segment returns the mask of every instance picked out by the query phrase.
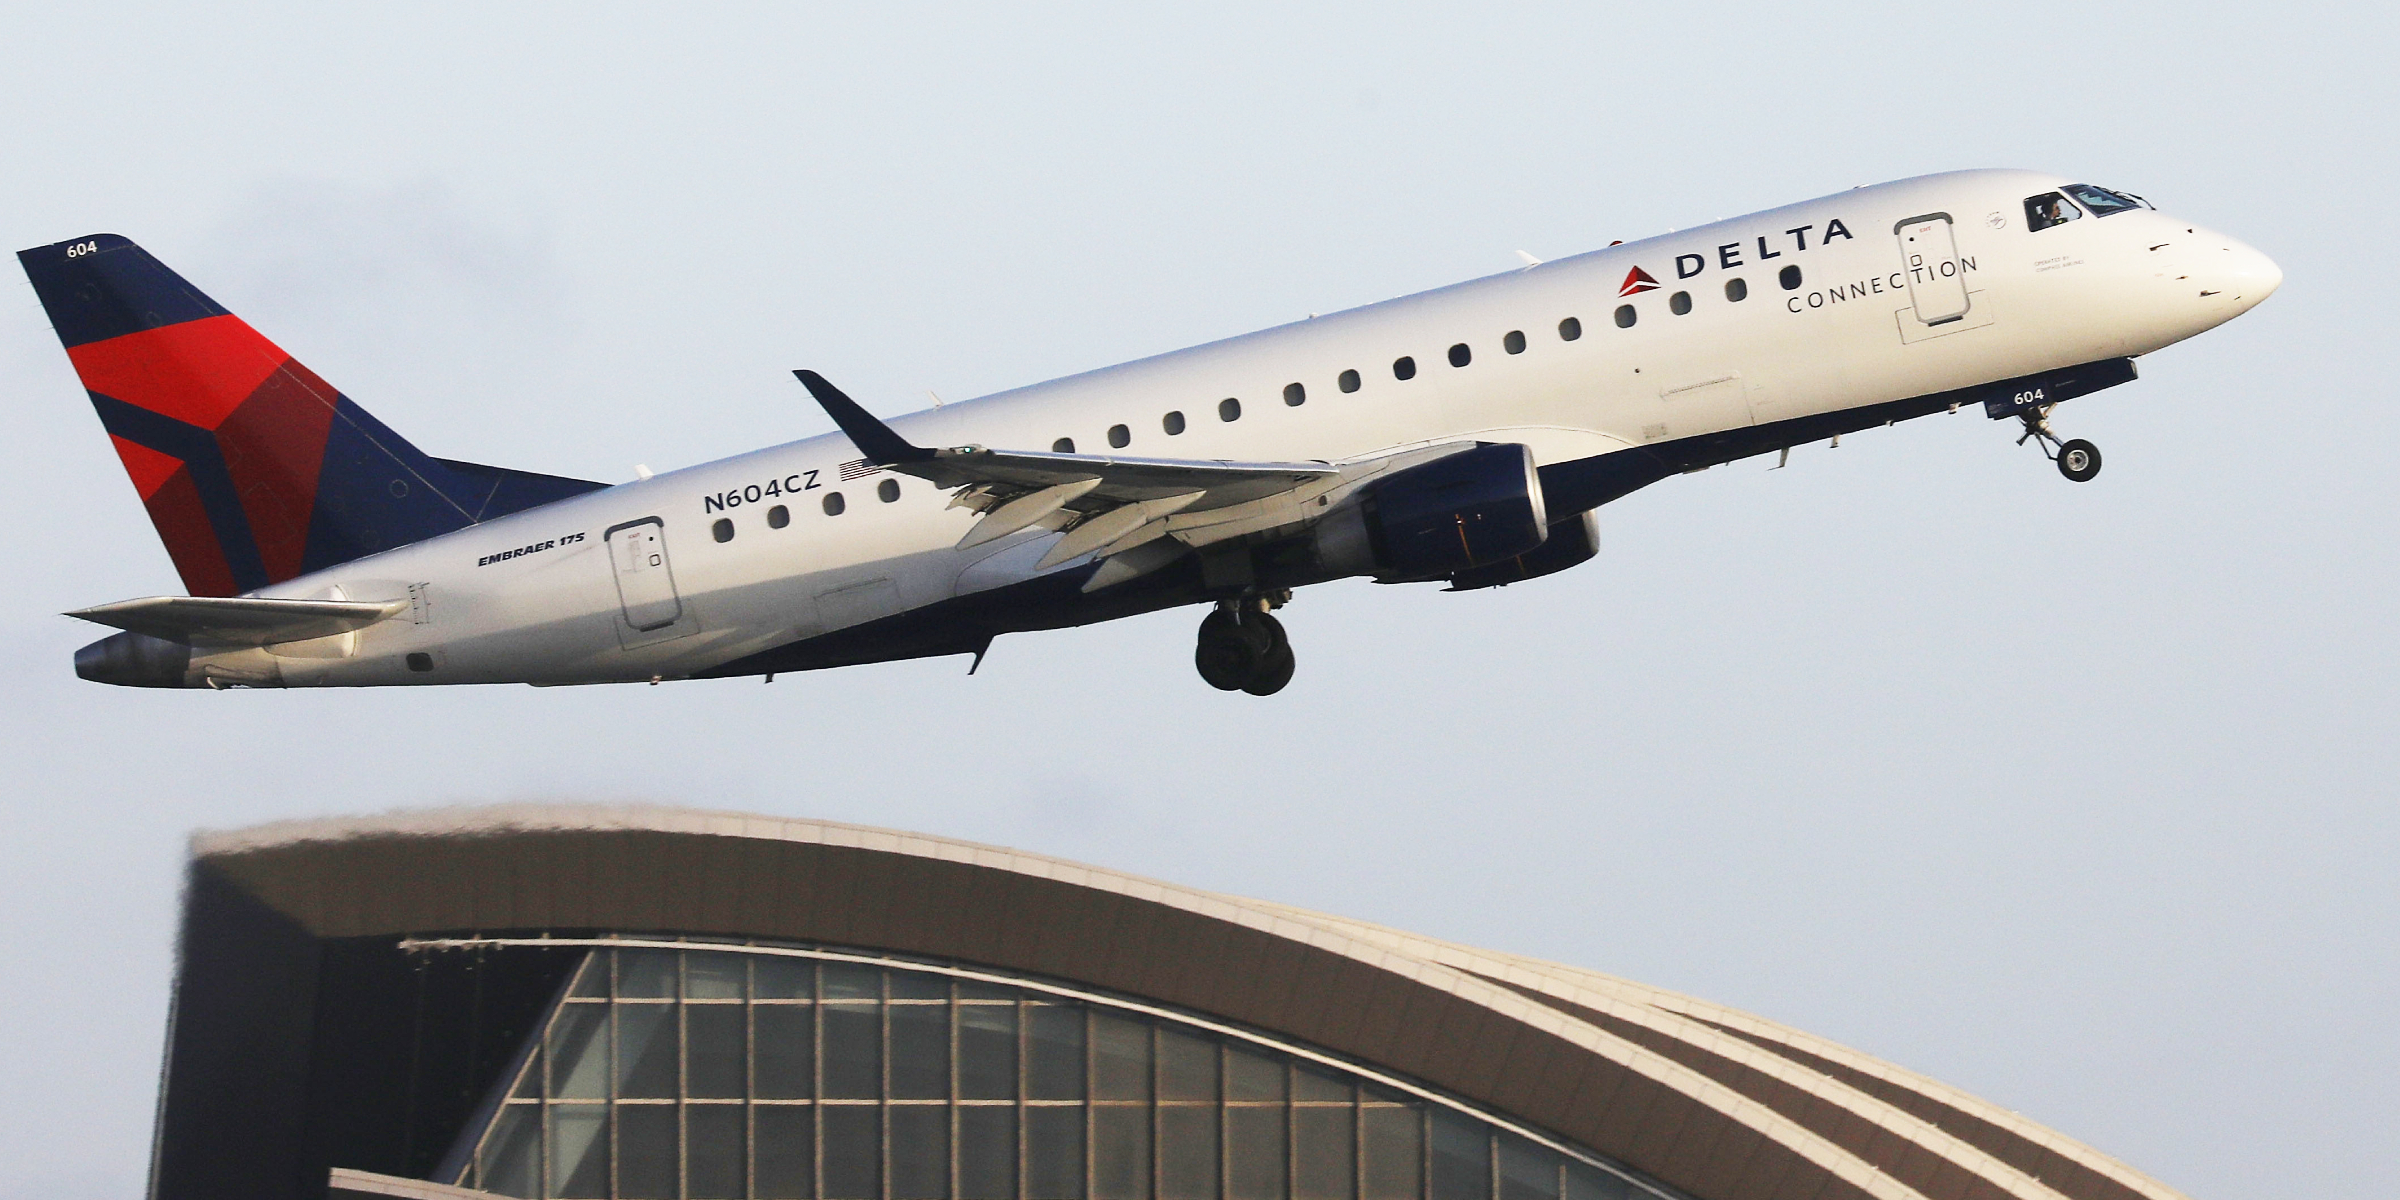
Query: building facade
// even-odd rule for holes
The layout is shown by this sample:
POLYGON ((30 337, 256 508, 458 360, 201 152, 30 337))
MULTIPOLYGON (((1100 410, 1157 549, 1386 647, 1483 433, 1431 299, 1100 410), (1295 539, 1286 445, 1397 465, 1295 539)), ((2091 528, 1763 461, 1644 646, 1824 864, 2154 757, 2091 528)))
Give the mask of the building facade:
POLYGON ((992 847, 829 823, 643 808, 507 807, 275 825, 195 838, 151 1187, 159 1200, 309 1200, 334 1195, 662 1200, 2174 1200, 2177 1193, 2072 1140, 1902 1069, 1751 1016, 1605 976, 992 847))

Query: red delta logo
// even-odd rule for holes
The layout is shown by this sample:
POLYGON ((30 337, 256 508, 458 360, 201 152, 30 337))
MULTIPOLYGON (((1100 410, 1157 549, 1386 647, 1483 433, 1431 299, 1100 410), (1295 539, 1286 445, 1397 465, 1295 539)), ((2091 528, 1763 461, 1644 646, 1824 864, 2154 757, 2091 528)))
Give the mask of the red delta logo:
POLYGON ((1633 267, 1625 278, 1620 289, 1619 297, 1627 297, 1643 292, 1656 289, 1661 286, 1657 280, 1637 265, 1633 267))

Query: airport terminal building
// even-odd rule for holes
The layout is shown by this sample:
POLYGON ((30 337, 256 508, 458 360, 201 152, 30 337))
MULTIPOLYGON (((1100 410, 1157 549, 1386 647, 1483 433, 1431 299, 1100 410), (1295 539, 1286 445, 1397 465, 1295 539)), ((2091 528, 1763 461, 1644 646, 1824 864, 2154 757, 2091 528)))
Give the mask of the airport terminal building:
POLYGON ((1594 973, 1004 849, 824 822, 662 809, 515 806, 283 824, 195 838, 152 1169, 155 1200, 513 1197, 605 1200, 2179 1200, 2178 1193, 2087 1147, 1970 1096, 1851 1050, 1739 1012, 1594 973))

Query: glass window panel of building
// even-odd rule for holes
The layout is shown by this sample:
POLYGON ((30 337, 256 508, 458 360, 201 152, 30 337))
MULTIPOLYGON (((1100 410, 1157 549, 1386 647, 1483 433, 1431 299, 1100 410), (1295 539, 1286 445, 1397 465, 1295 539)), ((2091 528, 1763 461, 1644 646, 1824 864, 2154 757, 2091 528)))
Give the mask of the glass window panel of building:
POLYGON ((1673 1194, 1501 1128, 1471 1113, 1383 1087, 1347 1071, 1168 1017, 913 968, 723 948, 612 948, 589 952, 485 1122, 467 1135, 457 1184, 532 1200, 1629 1200, 1673 1194))

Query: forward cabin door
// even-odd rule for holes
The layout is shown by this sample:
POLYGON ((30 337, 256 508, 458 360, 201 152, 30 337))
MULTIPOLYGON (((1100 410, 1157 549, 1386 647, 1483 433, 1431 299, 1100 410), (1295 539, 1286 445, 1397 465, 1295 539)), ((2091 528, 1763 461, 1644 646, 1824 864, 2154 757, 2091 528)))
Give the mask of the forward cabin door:
POLYGON ((1947 214, 1936 213, 1901 221, 1896 227, 1905 266, 1908 290, 1917 319, 1927 325, 1940 325, 1962 319, 1971 307, 1963 271, 1959 261, 1951 219, 1947 214))
POLYGON ((672 627, 682 615, 682 604, 674 582, 660 518, 650 517, 611 528, 606 535, 625 625, 638 634, 672 627))

